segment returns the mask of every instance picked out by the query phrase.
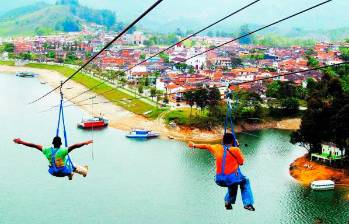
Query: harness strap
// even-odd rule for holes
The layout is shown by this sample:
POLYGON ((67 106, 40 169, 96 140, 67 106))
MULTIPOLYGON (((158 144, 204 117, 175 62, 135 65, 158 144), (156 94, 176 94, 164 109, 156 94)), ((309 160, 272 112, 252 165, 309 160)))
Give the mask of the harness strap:
MULTIPOLYGON (((233 116, 233 108, 232 104, 233 98, 233 93, 232 91, 228 91, 226 94, 227 102, 227 110, 224 125, 224 134, 228 133, 227 132, 228 126, 230 123, 231 132, 234 138, 234 142, 233 144, 236 148, 237 144, 236 137, 234 129, 233 116)), ((234 113, 238 112, 237 111, 238 103, 238 98, 237 93, 235 97, 235 102, 234 113)))
POLYGON ((223 151, 222 166, 222 170, 221 174, 224 174, 226 162, 227 151, 236 161, 238 161, 237 157, 229 150, 228 146, 224 145, 223 144, 224 153, 223 151))
MULTIPOLYGON (((60 91, 60 107, 59 111, 58 122, 56 132, 56 136, 59 136, 60 130, 60 124, 62 121, 63 130, 64 144, 67 149, 68 146, 67 133, 65 124, 63 104, 64 99, 62 89, 63 82, 61 82, 60 91)), ((70 165, 75 171, 75 165, 74 167, 68 152, 67 159, 65 166, 70 165), (69 163, 71 164, 68 164, 69 163)))
POLYGON ((55 161, 56 163, 56 153, 58 152, 58 148, 56 151, 54 148, 51 148, 51 166, 55 169, 57 169, 56 165, 55 161))

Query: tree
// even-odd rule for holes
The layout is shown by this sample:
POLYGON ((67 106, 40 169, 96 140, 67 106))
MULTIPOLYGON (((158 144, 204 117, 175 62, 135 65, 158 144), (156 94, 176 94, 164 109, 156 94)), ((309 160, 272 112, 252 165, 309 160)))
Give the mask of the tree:
POLYGON ((242 61, 243 62, 241 58, 239 57, 233 56, 230 58, 231 60, 232 67, 236 67, 235 68, 242 65, 242 61))
POLYGON ((311 95, 314 91, 315 90, 317 85, 316 81, 312 78, 308 78, 306 81, 306 90, 308 95, 311 95))
POLYGON ((184 99, 187 103, 189 105, 190 105, 191 110, 190 111, 190 119, 192 116, 192 108, 195 104, 195 96, 193 92, 191 91, 187 91, 189 92, 185 92, 184 95, 183 93, 184 99))
POLYGON ((293 97, 287 97, 281 101, 281 106, 283 107, 283 111, 285 115, 293 115, 297 113, 298 113, 299 107, 299 103, 298 99, 297 99, 293 97))
POLYGON ((339 112, 331 118, 331 125, 333 128, 334 135, 336 144, 342 149, 344 148, 348 149, 349 147, 349 104, 348 104, 341 108, 339 112))
MULTIPOLYGON (((240 36, 246 35, 246 34, 250 33, 250 30, 248 25, 246 24, 240 27, 240 36)), ((251 35, 249 35, 245 37, 240 39, 240 41, 239 39, 240 44, 250 44, 252 43, 252 39, 251 35)))
POLYGON ((70 64, 74 64, 77 59, 78 61, 78 59, 75 54, 74 52, 68 52, 68 53, 66 57, 65 63, 70 64))
POLYGON ((218 105, 221 100, 221 95, 219 89, 217 87, 213 87, 208 90, 208 98, 207 102, 208 106, 213 107, 218 106, 218 105))
POLYGON ((177 28, 176 31, 176 35, 181 37, 184 36, 184 35, 181 29, 179 28, 177 28))
POLYGON ((55 52, 56 51, 49 51, 47 55, 47 57, 52 58, 50 59, 54 59, 56 55, 55 52))
POLYGON ((318 60, 315 58, 311 56, 308 56, 307 58, 308 60, 307 65, 313 68, 319 67, 320 64, 318 60))
POLYGON ((5 52, 12 53, 14 52, 15 47, 13 43, 4 43, 4 45, 3 49, 5 52))
POLYGON ((261 97, 257 94, 252 92, 248 92, 243 90, 239 90, 237 93, 237 96, 239 100, 238 106, 236 110, 235 118, 239 120, 244 120, 252 118, 258 118, 262 116, 262 114, 261 105, 262 101, 261 97))
POLYGON ((138 87, 138 92, 140 95, 143 94, 144 90, 144 88, 142 84, 141 83, 138 87))
POLYGON ((57 0, 56 4, 59 5, 64 5, 77 6, 79 5, 79 1, 77 0, 57 0))
POLYGON ((222 115, 220 110, 219 105, 221 101, 221 95, 219 90, 217 87, 213 87, 208 90, 208 96, 207 103, 210 116, 210 117, 214 118, 218 118, 218 120, 215 120, 219 122, 219 117, 222 115))
POLYGON ((161 99, 161 97, 163 93, 164 92, 160 90, 156 90, 156 103, 158 108, 158 103, 161 99))
POLYGON ((183 72, 187 69, 188 65, 184 63, 179 63, 175 64, 176 69, 179 70, 183 72))
POLYGON ((77 20, 73 20, 69 18, 68 18, 63 21, 64 22, 58 23, 56 25, 56 30, 60 30, 66 32, 77 32, 81 31, 81 25, 79 21, 77 20))
POLYGON ((108 71, 108 76, 109 80, 112 80, 113 84, 115 80, 118 76, 118 72, 111 70, 112 71, 108 71))
POLYGON ((153 102, 153 98, 157 95, 156 94, 157 89, 154 87, 150 89, 150 95, 152 99, 153 102))
POLYGON ((312 48, 310 48, 306 50, 305 53, 306 56, 311 56, 315 54, 316 53, 314 49, 312 48))
POLYGON ((189 66, 189 70, 188 73, 191 74, 195 74, 196 70, 195 72, 194 66, 189 66))
POLYGON ((164 60, 165 63, 169 63, 170 59, 169 61, 169 55, 163 52, 159 54, 159 57, 164 60))
POLYGON ((280 90, 281 88, 281 81, 273 81, 273 82, 267 85, 267 88, 266 95, 269 97, 277 98, 280 90))
POLYGON ((32 60, 33 58, 33 54, 30 52, 24 52, 26 53, 22 53, 18 56, 22 59, 25 60, 32 60))
POLYGON ((122 89, 125 85, 126 85, 127 81, 125 78, 121 78, 119 81, 119 82, 121 86, 122 89))
POLYGON ((150 85, 150 81, 148 76, 146 76, 144 82, 144 86, 147 87, 150 85))
POLYGON ((197 107, 199 107, 203 113, 204 108, 207 106, 208 98, 208 90, 205 88, 201 88, 197 90, 196 90, 194 94, 195 104, 196 102, 197 107))
POLYGON ((349 48, 347 47, 340 47, 339 50, 340 48, 341 56, 340 55, 341 59, 345 60, 343 61, 348 61, 349 59, 349 48))
POLYGON ((325 72, 322 79, 319 83, 314 83, 307 99, 307 108, 302 119, 301 128, 292 134, 291 139, 291 143, 301 143, 308 146, 309 152, 320 152, 320 144, 327 141, 335 143, 342 148, 348 148, 348 140, 349 132, 348 128, 349 114, 349 95, 343 91, 340 80, 338 78, 338 73, 334 78, 325 72))

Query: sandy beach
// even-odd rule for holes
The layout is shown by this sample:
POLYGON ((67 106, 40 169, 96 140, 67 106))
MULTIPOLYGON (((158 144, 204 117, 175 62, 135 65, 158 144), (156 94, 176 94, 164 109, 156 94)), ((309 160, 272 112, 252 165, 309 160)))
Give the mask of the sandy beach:
MULTIPOLYGON (((128 131, 134 128, 144 128, 158 132, 161 134, 161 138, 168 138, 185 141, 206 142, 211 142, 220 141, 223 131, 222 129, 218 129, 211 131, 205 131, 197 129, 193 129, 177 127, 173 128, 166 125, 161 116, 155 120, 149 120, 143 116, 137 115, 124 109, 114 104, 110 103, 111 104, 97 104, 92 107, 91 105, 79 105, 79 107, 91 115, 93 110, 93 115, 103 114, 106 118, 110 120, 110 127, 124 131, 128 131)), ((0 73, 7 73, 14 74, 23 71, 32 72, 38 74, 40 81, 45 82, 52 87, 55 87, 59 85, 61 81, 67 78, 55 71, 25 67, 9 66, 0 66, 0 73)), ((252 131, 265 128, 273 128, 291 130, 295 130, 299 128, 300 124, 300 119, 286 119, 288 120, 277 121, 259 124, 249 125, 241 125, 237 127, 237 131, 252 131)), ((65 98, 68 99, 74 97, 88 89, 84 86, 71 80, 63 87, 63 89, 65 98)), ((80 101, 96 95, 90 92, 72 100, 72 103, 76 103, 80 101)), ((109 101, 108 100, 98 95, 94 100, 94 103, 109 101)), ((54 105, 58 102, 48 102, 48 105, 54 105)), ((91 100, 85 102, 86 104, 90 104, 91 100)))

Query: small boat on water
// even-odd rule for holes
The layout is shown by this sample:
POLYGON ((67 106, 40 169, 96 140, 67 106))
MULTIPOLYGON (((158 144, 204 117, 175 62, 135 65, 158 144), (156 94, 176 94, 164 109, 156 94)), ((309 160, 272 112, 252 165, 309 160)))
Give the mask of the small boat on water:
POLYGON ((125 136, 128 138, 145 139, 155 138, 160 136, 160 134, 152 131, 141 129, 135 129, 133 130, 125 136))
POLYGON ((16 75, 17 77, 28 78, 26 77, 32 78, 37 76, 37 74, 29 72, 17 72, 16 75))
POLYGON ((335 188, 335 184, 334 181, 328 180, 322 180, 318 181, 313 181, 311 184, 311 189, 316 190, 332 190, 335 188))
POLYGON ((107 127, 109 123, 110 122, 106 119, 100 116, 99 117, 95 117, 87 119, 83 119, 79 124, 78 122, 78 127, 83 129, 87 129, 100 128, 107 127))

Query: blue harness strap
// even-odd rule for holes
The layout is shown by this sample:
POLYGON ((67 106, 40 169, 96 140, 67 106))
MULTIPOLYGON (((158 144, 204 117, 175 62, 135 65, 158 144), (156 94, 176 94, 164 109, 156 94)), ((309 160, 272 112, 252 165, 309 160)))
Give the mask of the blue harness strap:
MULTIPOLYGON (((66 163, 65 166, 61 168, 62 167, 57 168, 55 162, 56 154, 58 150, 59 149, 55 150, 51 148, 51 165, 49 171, 52 175, 61 177, 62 176, 66 176, 72 173, 76 168, 73 164, 70 157, 68 152, 66 163)), ((56 136, 59 136, 60 130, 60 124, 62 123, 63 128, 64 144, 67 149, 68 145, 67 134, 66 129, 64 116, 63 103, 63 94, 61 89, 60 91, 61 98, 60 101, 60 107, 59 111, 58 122, 56 132, 56 136)), ((61 87, 62 89, 62 84, 61 87)))
MULTIPOLYGON (((236 137, 234 129, 233 116, 233 108, 232 104, 233 98, 233 93, 232 91, 228 91, 226 94, 227 104, 227 110, 225 119, 224 124, 224 134, 226 134, 228 129, 228 125, 230 125, 231 132, 234 138, 234 145, 236 148, 237 144, 236 137)), ((235 98, 234 113, 236 113, 238 105, 238 96, 239 95, 235 94, 235 98)))
POLYGON ((240 184, 243 180, 244 178, 245 177, 241 174, 240 169, 239 167, 236 172, 229 174, 224 174, 225 170, 227 154, 228 153, 233 157, 236 159, 236 158, 229 150, 228 146, 224 145, 223 146, 224 150, 223 154, 222 163, 222 169, 220 174, 216 174, 215 180, 216 184, 222 187, 228 187, 236 184, 240 184))
POLYGON ((69 175, 73 172, 73 168, 71 165, 73 164, 70 164, 66 163, 65 166, 61 167, 57 167, 56 164, 56 153, 57 153, 59 149, 57 149, 51 148, 51 165, 49 168, 49 173, 54 176, 59 177, 64 177, 69 175))
MULTIPOLYGON (((224 174, 225 170, 227 154, 228 152, 232 157, 236 158, 231 151, 230 153, 228 146, 227 146, 223 144, 222 143, 224 152, 223 151, 222 166, 221 173, 216 175, 215 181, 219 186, 223 187, 227 187, 232 186, 232 185, 241 183, 243 176, 241 173, 239 167, 236 172, 229 174, 224 174)), ((227 103, 227 110, 224 125, 224 134, 226 134, 228 129, 229 124, 230 126, 231 132, 234 138, 234 140, 233 144, 236 148, 237 144, 236 137, 234 129, 233 116, 233 109, 232 105, 233 99, 233 93, 234 92, 230 91, 226 93, 227 103)), ((234 113, 236 113, 238 104, 238 98, 237 93, 235 97, 234 113)))

